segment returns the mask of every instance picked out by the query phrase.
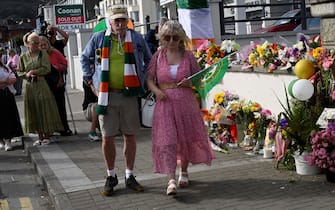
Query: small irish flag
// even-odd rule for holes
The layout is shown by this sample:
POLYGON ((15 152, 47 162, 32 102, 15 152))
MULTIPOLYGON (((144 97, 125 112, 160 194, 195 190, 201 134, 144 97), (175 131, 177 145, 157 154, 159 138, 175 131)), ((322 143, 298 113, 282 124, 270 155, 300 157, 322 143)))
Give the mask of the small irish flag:
POLYGON ((188 36, 192 41, 193 46, 197 47, 196 46, 201 44, 201 41, 206 40, 214 41, 214 36, 210 9, 209 9, 207 0, 177 0, 178 16, 179 22, 182 24, 185 31, 188 36))

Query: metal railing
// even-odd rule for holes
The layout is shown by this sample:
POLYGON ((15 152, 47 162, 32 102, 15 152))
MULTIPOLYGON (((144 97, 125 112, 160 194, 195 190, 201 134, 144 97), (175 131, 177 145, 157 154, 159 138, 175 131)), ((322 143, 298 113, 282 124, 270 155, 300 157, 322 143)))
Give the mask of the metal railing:
POLYGON ((306 3, 305 5, 305 0, 300 0, 302 1, 293 1, 289 3, 281 3, 265 4, 260 4, 246 5, 248 4, 240 5, 226 5, 221 1, 219 2, 220 12, 221 31, 221 35, 225 35, 226 30, 226 26, 231 26, 237 22, 254 22, 267 21, 285 19, 295 19, 301 21, 301 25, 303 30, 305 30, 307 26, 306 22, 306 18, 310 18, 312 16, 309 14, 307 14, 306 3), (262 7, 264 12, 266 6, 267 7, 278 7, 281 6, 293 6, 291 7, 297 6, 301 11, 301 12, 299 16, 291 17, 261 17, 249 19, 245 19, 235 20, 234 17, 230 17, 230 19, 225 18, 224 15, 224 9, 229 8, 235 9, 236 8, 260 7, 262 7))

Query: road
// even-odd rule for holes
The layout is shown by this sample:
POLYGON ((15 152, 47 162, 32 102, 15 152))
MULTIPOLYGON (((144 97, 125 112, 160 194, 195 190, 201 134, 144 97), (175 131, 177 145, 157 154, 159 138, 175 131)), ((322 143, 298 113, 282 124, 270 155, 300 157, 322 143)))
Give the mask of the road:
POLYGON ((51 210, 55 209, 51 206, 47 193, 42 190, 43 186, 35 173, 34 166, 30 161, 26 152, 21 146, 21 140, 13 142, 14 147, 14 151, 8 151, 0 150, 0 210, 51 210))

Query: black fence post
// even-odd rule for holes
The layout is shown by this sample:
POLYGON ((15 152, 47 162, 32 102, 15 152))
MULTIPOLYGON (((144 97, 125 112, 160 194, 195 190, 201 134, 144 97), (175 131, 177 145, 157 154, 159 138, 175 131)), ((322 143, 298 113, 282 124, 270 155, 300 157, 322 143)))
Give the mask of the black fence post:
POLYGON ((148 14, 145 18, 146 24, 147 34, 150 30, 150 17, 148 14))

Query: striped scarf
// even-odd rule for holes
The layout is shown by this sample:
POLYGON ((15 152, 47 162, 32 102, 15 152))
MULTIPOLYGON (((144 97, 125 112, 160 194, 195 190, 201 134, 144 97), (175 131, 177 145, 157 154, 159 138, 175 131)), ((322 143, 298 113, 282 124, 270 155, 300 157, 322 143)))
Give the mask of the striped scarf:
MULTIPOLYGON (((136 64, 135 60, 134 51, 131 38, 131 31, 127 30, 125 39, 124 48, 125 63, 124 64, 124 88, 123 95, 128 96, 137 96, 142 94, 143 90, 141 87, 136 71, 136 64)), ((103 41, 102 56, 101 64, 100 89, 98 97, 98 105, 96 111, 98 115, 103 115, 107 114, 108 100, 109 78, 109 55, 111 43, 110 38, 110 30, 107 30, 104 37, 103 41)))

